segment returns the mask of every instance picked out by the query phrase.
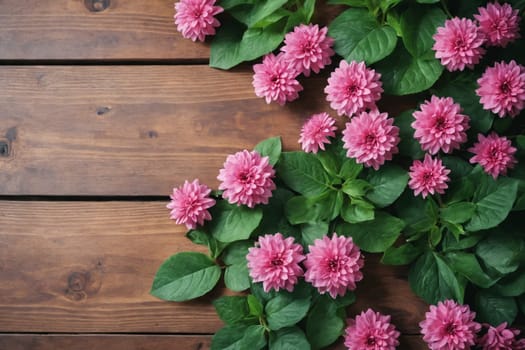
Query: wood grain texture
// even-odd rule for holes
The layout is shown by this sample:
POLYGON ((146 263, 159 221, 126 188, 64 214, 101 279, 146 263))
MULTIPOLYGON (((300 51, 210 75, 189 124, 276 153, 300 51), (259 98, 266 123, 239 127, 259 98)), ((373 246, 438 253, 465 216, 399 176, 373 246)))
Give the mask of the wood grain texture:
MULTIPOLYGON (((184 333, 213 333, 222 325, 209 301, 225 292, 218 289, 209 297, 186 303, 170 303, 158 300, 148 294, 156 270, 164 259, 176 252, 200 249, 184 237, 183 227, 176 225, 167 218, 168 213, 164 202, 90 202, 0 201, 0 281, 0 332, 97 332, 184 333)), ((350 308, 350 316, 369 306, 380 312, 389 313, 399 329, 406 333, 413 334, 418 332, 417 322, 423 318, 426 305, 410 291, 404 269, 380 265, 376 256, 367 255, 364 273, 365 278, 358 286, 358 303, 350 308)))
MULTIPOLYGON (((100 349, 123 350, 144 350, 148 349, 161 350, 204 350, 210 348, 211 340, 211 335, 192 336, 164 335, 47 335, 4 334, 0 334, 0 348, 12 350, 47 350, 66 349, 85 350, 100 349)), ((400 349, 407 350, 420 350, 426 347, 420 336, 400 336, 400 349)), ((333 346, 328 350, 345 350, 346 348, 340 340, 337 345, 333 346)))
MULTIPOLYGON (((284 148, 288 150, 298 149, 298 138, 301 125, 310 114, 326 111, 336 116, 329 108, 322 90, 326 84, 326 75, 318 75, 304 80, 304 89, 300 99, 282 107, 274 103, 269 105, 255 95, 251 84, 253 72, 248 68, 229 73, 202 66, 36 66, 24 67, 0 66, 0 147, 0 182, 0 194, 13 195, 166 195, 186 179, 197 178, 215 188, 219 185, 216 177, 228 154, 251 148, 260 141, 271 136, 282 135, 284 148)), ((406 99, 386 99, 382 101, 381 108, 395 114, 407 106, 406 99)), ((343 126, 345 120, 340 116, 338 125, 343 126)))
POLYGON ((209 48, 207 44, 193 42, 182 37, 177 31, 173 22, 174 8, 174 1, 166 0, 42 0, 1 0, 0 5, 0 59, 19 60, 88 60, 93 59, 116 60, 152 60, 167 59, 172 60, 207 59, 209 55, 209 48))

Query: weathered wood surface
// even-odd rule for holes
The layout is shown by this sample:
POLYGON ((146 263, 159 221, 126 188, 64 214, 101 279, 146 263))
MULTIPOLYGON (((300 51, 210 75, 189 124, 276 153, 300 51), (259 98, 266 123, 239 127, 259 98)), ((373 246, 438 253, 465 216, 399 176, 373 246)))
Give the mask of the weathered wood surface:
POLYGON ((38 0, 1 0, 0 5, 0 59, 19 60, 88 60, 93 59, 116 60, 173 60, 206 59, 209 55, 209 48, 207 44, 197 43, 184 39, 177 31, 173 22, 174 8, 174 1, 166 0, 38 0))
MULTIPOLYGON (((47 350, 66 349, 85 350, 100 349, 123 350, 142 350, 146 349, 165 350, 202 350, 209 349, 211 342, 211 336, 207 335, 197 336, 156 335, 51 335, 0 334, 0 349, 21 350, 47 350)), ((400 348, 404 350, 420 350, 426 348, 420 336, 400 336, 400 348)), ((331 350, 342 350, 346 349, 341 340, 337 345, 331 348, 331 350)))
MULTIPOLYGON (((0 201, 0 292, 0 332, 46 332, 149 333, 213 333, 222 325, 210 303, 211 299, 223 293, 219 288, 211 297, 187 303, 170 303, 158 300, 148 294, 156 270, 164 259, 176 252, 199 249, 184 237, 184 229, 167 219, 168 213, 164 202, 88 202, 0 201)), ((357 289, 358 301, 350 310, 350 316, 368 307, 392 315, 393 322, 405 333, 415 334, 419 331, 417 324, 423 317, 426 305, 410 292, 404 269, 380 265, 376 256, 367 256, 364 278, 357 289)))
MULTIPOLYGON (((213 188, 219 185, 216 177, 227 155, 253 146, 267 137, 281 135, 285 150, 297 149, 300 126, 310 114, 329 110, 323 91, 327 75, 316 76, 304 79, 304 90, 300 99, 282 107, 274 103, 269 105, 253 93, 251 69, 240 69, 234 72, 224 72, 202 66, 0 66, 0 168, 0 194, 12 195, 167 195, 172 187, 196 176, 213 188)), ((406 99, 384 100, 381 108, 395 114, 407 107, 406 99)), ((339 117, 341 127, 345 120, 339 117)))

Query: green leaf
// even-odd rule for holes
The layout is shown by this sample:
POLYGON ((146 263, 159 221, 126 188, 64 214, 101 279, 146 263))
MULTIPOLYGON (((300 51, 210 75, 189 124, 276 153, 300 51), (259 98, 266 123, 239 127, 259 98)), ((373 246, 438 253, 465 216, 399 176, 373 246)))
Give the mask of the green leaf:
POLYGON ((428 304, 435 304, 439 301, 447 299, 454 299, 463 304, 464 290, 464 283, 458 280, 448 265, 438 256, 431 252, 427 252, 419 258, 411 268, 409 274, 409 282, 413 291, 425 300, 428 304))
POLYGON ((421 92, 430 88, 437 81, 444 69, 440 62, 434 58, 430 58, 420 57, 416 58, 411 56, 402 45, 398 45, 394 52, 376 65, 376 69, 381 75, 385 94, 400 95, 406 95, 421 92))
POLYGON ((246 241, 238 241, 231 244, 226 248, 221 258, 223 262, 227 265, 239 264, 243 263, 246 264, 246 256, 248 253, 248 249, 253 246, 253 242, 248 240, 246 241))
POLYGON ((346 236, 351 236, 356 244, 363 250, 367 252, 383 252, 393 244, 399 236, 405 225, 402 219, 400 219, 383 212, 376 212, 374 220, 353 224, 344 223, 338 228, 337 232, 346 236))
POLYGON ((396 214, 405 222, 408 227, 408 229, 414 232, 425 232, 430 230, 437 222, 437 218, 432 216, 431 211, 427 210, 428 202, 419 197, 414 197, 412 190, 408 189, 402 195, 399 200, 395 201, 396 214))
POLYGON ((213 301, 214 306, 220 319, 229 325, 242 324, 247 324, 247 325, 256 323, 257 319, 250 314, 247 302, 247 297, 243 296, 223 296, 213 301))
POLYGON ((253 1, 255 0, 221 0, 220 3, 220 5, 223 9, 228 10, 232 8, 237 6, 249 4, 253 4, 253 1))
POLYGON ((367 177, 367 181, 372 185, 372 190, 366 194, 366 198, 373 202, 377 206, 381 208, 392 204, 403 192, 406 187, 409 178, 407 171, 396 165, 392 164, 383 165, 378 171, 370 171, 367 177))
POLYGON ((325 297, 320 297, 308 314, 306 325, 306 334, 310 343, 314 349, 321 349, 335 342, 340 336, 345 326, 344 320, 337 314, 339 305, 332 299, 325 297))
POLYGON ((495 284, 498 279, 494 279, 489 276, 482 268, 479 262, 474 254, 467 253, 461 252, 449 252, 446 256, 448 262, 449 262, 452 269, 460 273, 470 281, 476 285, 483 288, 488 288, 495 284))
POLYGON ((467 230, 472 232, 484 229, 488 229, 499 225, 507 216, 511 210, 517 194, 518 183, 516 180, 508 178, 501 178, 496 181, 487 175, 484 175, 478 184, 472 201, 476 204, 476 209, 472 218, 466 226, 467 230))
POLYGON ((402 13, 401 20, 401 27, 403 43, 410 54, 414 57, 428 56, 430 52, 433 57, 432 47, 434 43, 433 35, 436 33, 437 27, 442 26, 447 18, 445 13, 438 7, 412 6, 406 11, 402 13))
POLYGON ((360 174, 363 168, 364 167, 360 164, 356 163, 355 159, 345 157, 345 159, 342 165, 339 174, 344 180, 355 179, 360 174))
POLYGON ((279 330, 275 332, 270 332, 269 350, 311 350, 310 344, 302 330, 298 327, 288 327, 279 330))
POLYGON ((319 196, 307 198, 303 196, 296 196, 291 198, 286 204, 285 210, 286 216, 292 225, 304 223, 315 223, 334 219, 339 214, 342 203, 342 195, 335 191, 329 191, 319 196))
POLYGON ((375 216, 374 206, 366 201, 357 199, 354 199, 349 202, 345 201, 341 210, 341 217, 347 222, 353 224, 373 220, 375 216))
POLYGON ((266 17, 270 15, 279 9, 285 4, 286 4, 287 0, 274 0, 270 1, 257 1, 251 6, 249 12, 244 9, 236 9, 229 11, 237 20, 241 20, 248 28, 252 27, 257 23, 266 17), (236 11, 243 11, 237 15, 236 11))
POLYGON ((479 101, 479 96, 476 95, 475 91, 478 86, 477 81, 481 75, 471 72, 464 71, 446 84, 438 88, 436 92, 437 95, 443 97, 452 97, 454 101, 459 104, 463 110, 463 113, 470 117, 470 124, 472 131, 484 133, 488 131, 491 127, 494 119, 494 114, 487 110, 485 110, 479 101))
POLYGON ((394 118, 394 125, 400 128, 399 132, 400 140, 398 146, 400 154, 409 157, 413 159, 422 159, 425 153, 421 148, 420 144, 414 137, 414 130, 410 125, 416 120, 413 116, 414 109, 410 109, 401 113, 400 115, 394 118))
POLYGON ((246 262, 240 263, 231 265, 226 267, 225 271, 224 280, 226 287, 233 291, 239 292, 250 288, 250 280, 249 273, 246 262))
POLYGON ((510 297, 516 297, 521 295, 525 293, 525 274, 519 268, 517 271, 505 277, 498 281, 498 283, 493 286, 492 290, 498 295, 510 297))
POLYGON ((485 264, 503 274, 511 273, 517 270, 520 264, 524 260, 525 252, 525 241, 511 234, 499 231, 495 231, 490 234, 476 246, 476 254, 482 259, 485 264))
POLYGON ((240 52, 241 46, 242 35, 245 29, 245 27, 240 23, 234 20, 229 20, 221 25, 213 39, 210 49, 210 60, 209 64, 211 67, 223 69, 229 69, 240 63, 244 60, 240 52))
POLYGON ((405 265, 409 264, 413 261, 420 255, 423 253, 423 248, 419 246, 414 245, 410 243, 406 243, 398 247, 389 247, 384 253, 381 262, 387 265, 405 265))
POLYGON ((262 217, 262 212, 261 208, 253 208, 251 209, 244 206, 239 206, 230 204, 225 201, 219 201, 215 206, 211 208, 211 214, 214 220, 210 222, 210 232, 214 238, 221 242, 231 242, 248 239, 253 231, 255 230, 261 221, 262 217))
POLYGON ((265 309, 266 312, 268 325, 271 330, 277 330, 294 325, 303 319, 306 315, 310 306, 310 296, 299 298, 290 293, 279 294, 267 303, 265 309))
POLYGON ((441 0, 416 0, 417 3, 426 4, 430 4, 437 3, 441 0))
POLYGON ((329 224, 326 222, 319 222, 317 223, 303 224, 301 228, 302 236, 302 241, 304 246, 313 245, 316 239, 322 239, 328 232, 329 228, 329 224))
POLYGON ((264 28, 251 28, 245 31, 242 38, 239 49, 239 53, 243 61, 250 61, 269 53, 278 47, 283 40, 285 33, 285 28, 286 20, 284 19, 276 22, 264 28))
POLYGON ((345 181, 343 185, 341 190, 345 193, 352 197, 362 197, 372 188, 371 184, 364 180, 360 179, 350 179, 346 181, 345 181))
POLYGON ((280 161, 277 165, 278 176, 293 190, 307 196, 314 196, 320 194, 329 188, 330 179, 317 157, 311 153, 299 152, 282 152, 280 161))
POLYGON ((368 10, 362 9, 352 8, 347 10, 334 19, 329 26, 329 35, 335 39, 334 50, 348 61, 365 61, 368 65, 379 61, 392 53, 397 43, 397 36, 395 31, 390 25, 380 25, 368 10))
POLYGON ((525 294, 524 294, 517 298, 516 299, 519 305, 519 307, 522 313, 525 314, 525 294))
POLYGON ((443 251, 465 250, 473 247, 480 241, 483 239, 484 235, 480 234, 471 234, 466 237, 459 240, 453 238, 449 235, 446 235, 443 241, 442 247, 443 251))
POLYGON ((473 214, 476 209, 476 205, 474 203, 466 202, 457 202, 445 207, 440 209, 440 215, 441 219, 455 224, 460 224, 470 220, 473 214))
POLYGON ((261 142, 255 146, 255 150, 262 156, 269 156, 269 161, 272 166, 276 164, 279 159, 282 150, 281 137, 273 137, 265 140, 261 142))
POLYGON ((262 304, 254 295, 251 294, 247 296, 247 301, 249 309, 250 315, 252 315, 258 317, 262 316, 264 312, 264 308, 262 304))
POLYGON ((509 325, 513 323, 517 315, 518 309, 516 302, 512 297, 502 297, 494 295, 487 291, 481 290, 476 295, 475 301, 476 307, 476 319, 481 322, 486 322, 496 327, 506 321, 509 325))
POLYGON ((196 298, 205 294, 215 287, 220 277, 221 273, 220 267, 215 264, 211 259, 202 253, 192 252, 183 252, 172 256, 162 263, 155 276, 151 290, 151 294, 158 298, 171 301, 184 301, 196 298))
POLYGON ((243 350, 247 349, 256 350, 262 349, 266 346, 265 329, 262 325, 253 325, 251 326, 225 326, 215 333, 212 339, 211 350, 243 350))

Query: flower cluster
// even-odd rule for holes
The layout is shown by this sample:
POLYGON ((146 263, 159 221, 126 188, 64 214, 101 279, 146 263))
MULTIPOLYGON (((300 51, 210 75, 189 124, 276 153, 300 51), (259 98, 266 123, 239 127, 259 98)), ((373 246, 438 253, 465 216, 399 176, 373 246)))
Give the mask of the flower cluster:
MULTIPOLYGON (((480 300, 501 290, 503 297, 520 294, 504 283, 522 270, 520 263, 510 262, 498 251, 524 254, 511 231, 514 221, 500 230, 496 227, 525 207, 525 195, 519 181, 523 170, 518 161, 524 149, 522 118, 525 107, 525 70, 521 56, 514 59, 494 59, 494 50, 513 49, 520 37, 520 12, 507 3, 489 2, 469 18, 451 15, 446 2, 420 5, 417 10, 428 17, 414 25, 421 33, 407 33, 413 25, 405 25, 413 6, 407 1, 392 14, 388 11, 401 2, 389 2, 389 6, 366 2, 370 17, 360 22, 366 10, 360 1, 339 16, 336 25, 298 24, 290 16, 276 43, 283 42, 253 65, 252 85, 256 96, 281 105, 298 99, 303 87, 300 80, 333 64, 321 91, 331 111, 314 111, 303 124, 297 140, 303 152, 282 152, 279 138, 266 139, 252 151, 246 150, 227 156, 217 178, 220 182, 216 193, 197 179, 172 190, 169 217, 188 228, 187 238, 209 247, 210 256, 188 257, 188 264, 206 272, 206 280, 179 290, 167 294, 164 275, 159 273, 159 297, 197 297, 214 288, 221 275, 227 287, 238 293, 250 289, 251 295, 231 297, 222 316, 220 302, 216 307, 221 318, 242 333, 253 326, 262 331, 260 342, 272 339, 283 329, 306 342, 329 321, 316 319, 322 312, 346 322, 346 328, 328 335, 327 345, 341 335, 348 350, 392 350, 400 346, 400 334, 388 315, 369 309, 347 319, 343 309, 364 276, 364 252, 383 253, 383 263, 412 266, 410 284, 415 292, 431 305, 420 326, 423 341, 433 350, 525 350, 525 342, 519 330, 509 327, 514 317, 505 322, 490 314, 490 305, 477 315, 462 301, 474 296, 480 300), (348 17, 365 26, 379 20, 383 35, 394 34, 389 48, 370 46, 373 55, 343 41, 360 42, 362 33, 348 33, 345 27, 348 17), (380 101, 384 94, 411 94, 422 101, 400 115, 385 112, 380 101), (292 303, 293 315, 282 315, 275 310, 292 303), (498 239, 506 240, 501 248, 492 250, 498 239), (501 260, 501 266, 491 266, 495 260, 501 260), (433 69, 423 70, 423 61, 433 69), (343 59, 334 60, 336 51, 343 59), (380 62, 391 53, 392 59, 380 62)), ((175 22, 183 37, 203 41, 221 25, 215 16, 224 11, 214 0, 182 0, 176 4, 175 22)), ((311 13, 300 0, 288 9, 267 14, 256 23, 239 11, 232 11, 234 20, 247 27, 253 35, 268 23, 297 9, 300 14, 311 13)), ((263 10, 253 3, 222 4, 228 13, 231 6, 253 14, 263 10)), ((165 269, 181 269, 170 260, 165 269)), ((241 333, 229 337, 246 341, 241 333)))
POLYGON ((281 48, 281 53, 276 56, 271 53, 265 56, 262 63, 253 65, 254 74, 253 79, 253 84, 256 96, 265 98, 267 103, 276 102, 283 106, 286 102, 292 101, 298 98, 298 92, 303 89, 297 79, 300 74, 309 76, 311 72, 319 73, 322 68, 331 63, 331 56, 335 53, 332 49, 333 39, 327 36, 327 27, 320 28, 318 25, 305 25, 303 24, 298 26, 291 32, 286 35, 284 40, 284 44, 281 48))

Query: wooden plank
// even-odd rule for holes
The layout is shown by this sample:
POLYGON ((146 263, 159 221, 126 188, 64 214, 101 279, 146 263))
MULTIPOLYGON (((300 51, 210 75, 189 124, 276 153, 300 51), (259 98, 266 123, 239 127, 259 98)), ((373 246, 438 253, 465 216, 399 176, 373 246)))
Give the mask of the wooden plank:
MULTIPOLYGON (((169 303, 158 300, 148 294, 155 271, 164 259, 176 252, 200 249, 184 238, 183 228, 167 219, 168 213, 164 202, 90 202, 0 201, 0 299, 0 332, 92 332, 103 333, 114 332, 169 333, 213 333, 222 325, 209 301, 225 292, 219 288, 209 297, 187 303, 169 303)), ((409 290, 405 269, 380 265, 377 256, 367 255, 364 273, 365 277, 357 289, 358 301, 349 311, 349 317, 370 306, 378 311, 392 314, 393 321, 404 333, 415 334, 419 332, 417 324, 424 316, 426 305, 409 290)))
MULTIPOLYGON (((14 350, 45 350, 68 349, 83 350, 100 349, 123 350, 141 350, 145 349, 166 350, 204 350, 210 348, 211 340, 211 335, 193 336, 165 335, 44 335, 22 334, 0 334, 0 348, 14 350)), ((404 350, 420 350, 426 347, 420 336, 409 336, 405 335, 400 337, 400 348, 404 350)), ((332 350, 344 350, 346 349, 341 340, 338 344, 330 348, 332 350)))
MULTIPOLYGON (((282 135, 285 149, 297 149, 300 128, 305 119, 314 112, 327 111, 336 116, 328 107, 323 89, 326 84, 326 74, 303 79, 304 89, 300 99, 282 107, 274 103, 269 105, 255 95, 251 84, 253 72, 248 68, 229 73, 202 66, 57 66, 38 67, 0 66, 0 180, 0 194, 16 195, 168 195, 172 187, 196 176, 213 188, 218 186, 217 175, 227 155, 245 149, 252 149, 256 143, 270 136, 282 135)), ((381 109, 395 113, 406 107, 407 102, 400 98, 392 99, 384 98, 381 109)), ((345 118, 339 118, 340 126, 344 126, 345 118)))
MULTIPOLYGON (((184 38, 177 32, 173 17, 175 13, 173 0, 79 0, 75 1, 65 0, 3 0, 0 4, 0 60, 130 60, 134 61, 149 60, 207 60, 209 56, 209 43, 196 43, 184 38)), ((327 6, 320 1, 313 22, 325 24, 342 10, 342 6, 327 6)))
POLYGON ((66 0, 2 0, 0 4, 0 59, 15 60, 86 60, 93 59, 116 60, 148 60, 168 59, 172 60, 207 59, 209 55, 209 48, 207 44, 193 42, 183 38, 177 31, 173 21, 174 10, 173 1, 159 0, 80 0, 76 1, 66 0))

